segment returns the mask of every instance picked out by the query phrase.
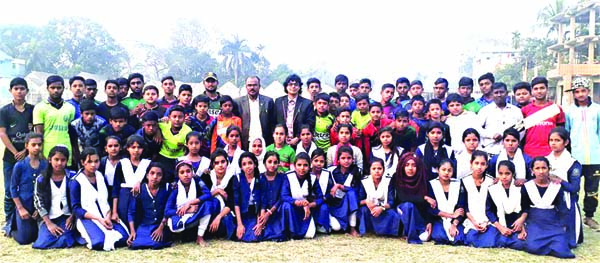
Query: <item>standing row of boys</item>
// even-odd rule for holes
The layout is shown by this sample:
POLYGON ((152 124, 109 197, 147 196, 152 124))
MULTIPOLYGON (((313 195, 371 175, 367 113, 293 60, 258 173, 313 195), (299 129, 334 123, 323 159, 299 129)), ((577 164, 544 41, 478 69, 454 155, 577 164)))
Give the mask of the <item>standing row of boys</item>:
POLYGON ((260 94, 260 77, 246 78, 246 96, 235 99, 217 92, 218 76, 210 71, 204 78, 205 93, 194 97, 190 85, 182 84, 176 98, 174 77, 165 77, 161 81, 164 97, 158 99, 159 88, 145 84, 141 73, 105 82, 106 102, 95 101, 96 82, 76 76, 68 80, 74 98, 62 100, 65 83, 60 75, 47 78, 48 99, 35 106, 25 103, 28 87, 25 80, 17 77, 9 84, 14 101, 0 110, 0 137, 6 146, 4 158, 6 233, 21 244, 33 243, 34 248, 55 248, 86 244, 90 249, 108 250, 127 245, 132 248, 158 248, 169 246, 174 238, 193 239, 204 246, 204 237, 221 237, 249 242, 311 238, 317 233, 348 232, 355 237, 370 232, 380 235, 406 236, 409 244, 432 240, 437 243, 483 247, 506 247, 560 257, 575 257, 570 250, 583 241, 581 219, 577 202, 581 175, 585 175, 584 223, 595 230, 600 228, 594 217, 600 173, 600 107, 589 98, 589 82, 579 77, 573 82, 575 102, 566 113, 547 99, 548 81, 541 76, 513 87, 517 105, 509 104, 507 85, 496 81, 490 72, 477 79, 484 96, 476 100, 472 98, 473 80, 465 77, 459 81, 458 94, 447 94, 448 82, 442 78, 435 81, 434 98, 425 103, 422 83, 402 78, 381 88, 381 103, 370 100, 371 82, 368 78, 349 86, 345 75, 335 77, 337 93, 321 93, 320 81, 314 77, 306 81, 311 100, 301 97, 303 82, 293 73, 283 82, 286 95, 275 100, 260 94), (524 129, 523 119, 532 115, 533 125, 524 129))

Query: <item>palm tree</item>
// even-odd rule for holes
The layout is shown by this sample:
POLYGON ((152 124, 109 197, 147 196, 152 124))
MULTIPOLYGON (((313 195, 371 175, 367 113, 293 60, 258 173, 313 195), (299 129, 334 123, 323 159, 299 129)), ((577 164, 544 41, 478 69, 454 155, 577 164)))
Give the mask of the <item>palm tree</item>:
POLYGON ((520 46, 521 39, 521 35, 520 32, 516 31, 512 32, 512 46, 515 51, 519 50, 520 46))
POLYGON ((224 40, 222 49, 220 50, 219 55, 225 56, 224 57, 223 63, 227 72, 232 74, 234 78, 234 82, 237 87, 238 83, 239 85, 238 80, 242 72, 242 69, 247 68, 252 65, 252 57, 254 53, 246 43, 246 39, 241 39, 236 34, 232 40, 224 40))
POLYGON ((541 24, 542 27, 548 28, 547 36, 554 32, 558 30, 558 25, 551 21, 552 18, 566 10, 565 1, 563 0, 555 0, 554 3, 549 4, 541 10, 538 14, 538 20, 541 24))

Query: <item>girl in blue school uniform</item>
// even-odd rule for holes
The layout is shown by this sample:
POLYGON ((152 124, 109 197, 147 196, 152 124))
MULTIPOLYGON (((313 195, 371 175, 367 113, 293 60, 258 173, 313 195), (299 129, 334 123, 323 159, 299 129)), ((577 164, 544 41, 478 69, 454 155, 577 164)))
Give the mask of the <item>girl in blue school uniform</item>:
POLYGON ((284 217, 281 211, 282 200, 281 197, 281 193, 285 180, 284 175, 278 173, 279 164, 280 162, 278 153, 274 151, 267 151, 264 157, 263 161, 266 169, 265 173, 261 174, 259 181, 259 189, 261 189, 260 207, 261 211, 258 220, 255 232, 255 235, 260 236, 260 240, 277 241, 283 241, 287 240, 284 217))
POLYGON ((228 173, 236 175, 241 172, 238 163, 240 157, 244 150, 242 150, 240 144, 241 130, 238 126, 232 125, 227 128, 226 133, 227 143, 223 149, 227 155, 228 165, 227 170, 228 168, 228 173))
POLYGON ((371 153, 371 162, 375 157, 384 161, 384 169, 386 174, 393 175, 397 168, 398 162, 404 151, 403 147, 397 146, 394 144, 393 135, 394 133, 393 128, 389 127, 385 127, 379 131, 379 139, 381 144, 372 148, 371 153))
POLYGON ((165 209, 170 193, 164 180, 164 172, 159 162, 151 162, 145 177, 140 187, 140 192, 137 196, 130 198, 129 202, 128 216, 130 236, 127 241, 128 245, 131 249, 160 249, 171 245, 171 234, 167 226, 167 217, 165 217, 165 209))
POLYGON ((444 142, 444 127, 442 123, 436 122, 432 122, 427 125, 426 134, 427 139, 425 143, 417 147, 416 152, 417 157, 422 159, 427 169, 427 180, 431 180, 438 177, 438 172, 439 162, 443 159, 448 158, 456 162, 454 152, 451 147, 444 142))
POLYGON ((127 228, 122 221, 111 221, 112 216, 110 207, 108 202, 109 194, 104 176, 96 170, 99 164, 99 155, 94 148, 85 148, 81 154, 81 164, 83 168, 74 177, 70 184, 70 190, 72 210, 76 217, 76 227, 80 234, 87 244, 88 249, 110 251, 118 247, 122 247, 126 246, 126 242, 129 235, 127 228))
POLYGON ((16 213, 13 219, 11 235, 20 245, 29 244, 35 241, 37 237, 38 228, 36 220, 39 216, 34 206, 34 182, 38 176, 46 169, 47 161, 41 157, 41 153, 43 141, 41 134, 35 133, 31 133, 26 136, 25 142, 25 146, 28 152, 28 156, 24 159, 16 163, 13 169, 11 180, 10 194, 16 206, 16 213))
POLYGON ((141 157, 146 147, 146 143, 142 137, 137 135, 133 135, 126 140, 125 149, 128 154, 128 158, 122 158, 117 165, 115 172, 114 182, 112 195, 113 199, 113 207, 112 220, 115 221, 121 220, 125 222, 125 225, 129 225, 128 216, 129 201, 131 198, 139 195, 142 181, 145 177, 147 169, 152 160, 148 159, 142 159, 141 157))
POLYGON ((176 163, 175 170, 177 177, 176 184, 173 188, 168 198, 165 210, 165 215, 169 228, 173 233, 177 233, 184 237, 188 236, 191 234, 196 234, 196 243, 201 246, 205 246, 204 236, 210 221, 211 215, 215 214, 217 205, 209 190, 204 183, 199 177, 194 176, 192 163, 184 161, 176 163))
POLYGON ((486 213, 486 202, 489 188, 494 182, 495 179, 485 173, 488 163, 488 155, 484 152, 477 150, 473 152, 471 159, 471 174, 461 179, 464 190, 465 198, 465 211, 467 219, 464 221, 465 233, 465 244, 474 247, 483 247, 487 248, 499 246, 498 238, 500 234, 496 228, 492 225, 486 213))
POLYGON ((413 153, 406 153, 401 157, 396 172, 394 184, 395 184, 395 200, 396 208, 400 217, 403 228, 402 235, 407 237, 407 243, 420 244, 424 241, 429 240, 431 233, 431 219, 428 212, 429 209, 435 207, 435 200, 428 196, 427 185, 427 173, 423 161, 413 153))
POLYGON ((255 155, 249 152, 244 152, 239 159, 239 166, 241 169, 242 173, 238 175, 239 179, 240 180, 234 181, 234 198, 236 221, 237 224, 236 235, 237 240, 245 242, 255 242, 259 241, 259 237, 257 234, 257 220, 260 214, 260 199, 261 195, 258 180, 259 182, 260 174, 258 168, 258 161, 255 155))
POLYGON ((286 179, 283 186, 282 193, 282 200, 285 202, 282 208, 284 212, 284 216, 288 216, 287 220, 288 222, 290 237, 294 239, 310 238, 314 238, 316 231, 316 226, 314 214, 318 211, 320 206, 323 202, 321 189, 315 176, 311 174, 310 165, 311 161, 307 153, 301 153, 296 156, 294 164, 295 170, 286 173, 286 179))
POLYGON ((498 240, 500 247, 507 247, 519 250, 524 249, 525 243, 524 241, 527 234, 524 226, 527 215, 523 213, 521 206, 521 187, 516 185, 516 180, 515 176, 516 172, 514 164, 507 160, 502 160, 498 165, 498 170, 495 175, 499 182, 490 186, 486 203, 486 214, 492 225, 497 229, 500 234, 498 240))
POLYGON ((48 157, 49 162, 48 168, 35 180, 34 205, 39 215, 42 219, 42 223, 39 226, 38 237, 32 247, 38 249, 65 248, 74 246, 77 242, 77 232, 75 229, 75 216, 71 213, 70 204, 69 186, 73 173, 65 169, 66 164, 69 157, 69 152, 67 148, 63 146, 55 146, 50 151, 48 157))
POLYGON ((561 258, 574 258, 575 256, 571 251, 569 245, 569 234, 565 229, 565 223, 560 220, 562 212, 566 209, 564 203, 564 194, 561 184, 552 181, 549 174, 550 168, 550 162, 544 157, 535 157, 531 163, 531 169, 535 179, 528 181, 521 190, 522 196, 522 205, 523 213, 527 215, 525 239, 526 237, 525 251, 533 254, 544 255, 548 255, 561 258))
POLYGON ((326 154, 324 150, 319 148, 317 148, 312 151, 311 160, 311 175, 314 175, 317 181, 321 191, 323 195, 323 203, 319 206, 319 210, 314 215, 316 219, 317 228, 317 232, 322 233, 330 233, 331 229, 330 213, 326 202, 333 197, 329 194, 331 185, 329 183, 332 179, 331 172, 324 167, 326 163, 326 154))
POLYGON ((369 231, 373 231, 376 235, 398 236, 400 223, 400 215, 393 209, 395 192, 391 174, 385 172, 385 162, 381 159, 375 157, 371 159, 370 168, 370 175, 366 176, 361 182, 361 187, 358 195, 361 207, 358 214, 359 224, 359 234, 364 235, 369 231))
POLYGON ((200 133, 196 131, 192 131, 186 135, 186 150, 187 154, 177 159, 179 161, 186 161, 190 162, 193 166, 194 172, 197 176, 202 176, 202 174, 210 172, 210 159, 201 155, 200 154, 200 149, 205 146, 202 145, 203 141, 200 133))
POLYGON ((464 228, 461 223, 463 222, 465 214, 464 209, 464 196, 462 193, 461 184, 460 180, 452 179, 454 170, 453 164, 450 159, 443 159, 438 170, 438 178, 429 181, 429 196, 436 200, 437 207, 430 209, 430 213, 434 216, 432 223, 432 230, 431 239, 437 244, 443 244, 460 245, 464 243, 464 228))
POLYGON ((337 166, 332 172, 331 180, 329 183, 331 185, 328 195, 329 195, 327 204, 331 215, 330 220, 331 229, 335 231, 345 231, 350 227, 350 235, 357 237, 359 235, 356 229, 357 223, 358 201, 357 193, 362 175, 360 168, 354 163, 353 150, 350 146, 340 146, 337 151, 337 166))
POLYGON ((217 147, 217 150, 211 154, 211 166, 212 170, 208 174, 204 174, 201 178, 202 180, 210 191, 212 197, 216 199, 218 203, 216 213, 212 219, 208 229, 209 233, 212 237, 224 237, 227 239, 231 239, 235 233, 235 220, 233 214, 235 208, 234 193, 234 185, 237 184, 237 176, 234 174, 234 170, 228 168, 229 162, 227 152, 217 147))
POLYGON ((582 166, 579 162, 572 157, 569 151, 570 147, 570 136, 568 131, 562 127, 557 127, 550 131, 548 142, 552 152, 546 157, 550 162, 550 179, 554 182, 560 183, 564 192, 564 197, 565 205, 567 209, 561 220, 565 221, 569 238, 569 247, 574 248, 579 244, 583 243, 583 238, 582 219, 578 202, 578 195, 580 188, 580 181, 582 166))
POLYGON ((106 143, 104 149, 106 153, 106 156, 102 157, 100 161, 100 165, 98 169, 104 176, 107 182, 107 186, 109 193, 113 194, 113 187, 115 179, 115 175, 116 169, 120 162, 121 158, 121 143, 120 139, 116 136, 111 135, 106 138, 106 143))

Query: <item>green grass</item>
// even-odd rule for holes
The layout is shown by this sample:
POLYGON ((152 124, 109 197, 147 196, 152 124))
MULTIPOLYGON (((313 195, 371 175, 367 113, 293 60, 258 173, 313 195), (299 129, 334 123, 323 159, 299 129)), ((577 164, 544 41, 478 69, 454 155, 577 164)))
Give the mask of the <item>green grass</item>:
MULTIPOLYGON (((156 251, 132 251, 125 248, 110 252, 102 252, 92 251, 82 247, 67 249, 41 251, 32 249, 31 246, 21 246, 12 240, 5 237, 0 237, 0 262, 187 262, 207 261, 220 262, 251 262, 262 261, 323 262, 436 262, 552 262, 566 261, 555 258, 531 255, 524 252, 507 249, 477 249, 468 247, 438 246, 434 245, 430 242, 423 245, 408 245, 405 239, 370 236, 359 238, 353 238, 340 234, 328 236, 318 236, 313 240, 292 241, 280 243, 268 242, 248 244, 222 240, 209 241, 209 246, 200 248, 191 243, 182 244, 176 243, 173 247, 156 251)), ((585 243, 574 250, 577 258, 568 262, 596 262, 600 257, 600 232, 593 232, 584 226, 585 243)), ((0 201, 0 209, 4 205, 0 201)), ((2 188, 0 194, 4 193, 2 188)), ((600 219, 597 214, 596 219, 600 219)))

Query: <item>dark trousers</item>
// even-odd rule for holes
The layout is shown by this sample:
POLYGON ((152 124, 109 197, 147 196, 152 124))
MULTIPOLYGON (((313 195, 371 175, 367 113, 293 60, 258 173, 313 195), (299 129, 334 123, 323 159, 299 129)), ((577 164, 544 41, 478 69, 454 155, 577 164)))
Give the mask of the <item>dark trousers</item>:
POLYGON ((3 161, 4 191, 5 189, 4 198, 4 207, 5 219, 8 225, 10 224, 13 217, 15 213, 15 205, 10 193, 10 188, 12 173, 13 168, 16 163, 6 162, 8 161, 3 161))
POLYGON ((585 214, 585 217, 593 217, 597 207, 598 207, 598 193, 600 178, 600 165, 582 165, 582 172, 585 178, 584 189, 585 190, 584 205, 583 210, 585 214))

